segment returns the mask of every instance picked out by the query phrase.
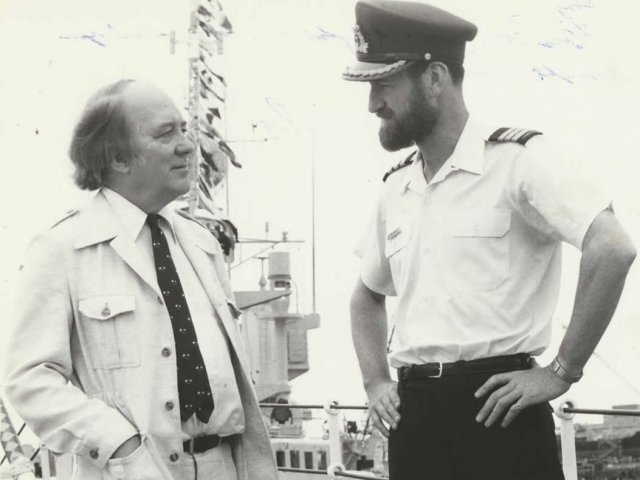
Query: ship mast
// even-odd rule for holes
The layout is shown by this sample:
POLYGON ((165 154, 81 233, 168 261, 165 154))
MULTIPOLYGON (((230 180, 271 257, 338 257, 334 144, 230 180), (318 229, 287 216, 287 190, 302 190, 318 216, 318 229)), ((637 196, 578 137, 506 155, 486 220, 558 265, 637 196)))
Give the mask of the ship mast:
POLYGON ((199 140, 200 135, 199 128, 200 115, 199 117, 200 83, 198 67, 200 60, 199 51, 200 47, 199 43, 198 20, 197 10, 200 2, 197 0, 191 0, 189 39, 189 75, 188 108, 189 116, 188 129, 196 147, 194 153, 189 159, 189 169, 191 173, 190 188, 188 195, 188 211, 191 216, 195 215, 198 202, 199 178, 200 149, 199 140))
MULTIPOLYGON (((224 211, 214 202, 214 197, 228 181, 229 164, 240 167, 234 153, 225 141, 226 123, 226 83, 222 61, 223 55, 224 37, 232 31, 232 26, 218 0, 190 0, 189 7, 188 50, 187 54, 188 66, 188 89, 186 103, 189 117, 188 124, 188 135, 195 148, 189 159, 190 178, 190 188, 188 193, 179 199, 180 208, 196 218, 208 228, 221 244, 227 261, 233 261, 233 253, 237 239, 237 230, 224 211)), ((175 36, 172 35, 172 53, 175 46, 175 36)))

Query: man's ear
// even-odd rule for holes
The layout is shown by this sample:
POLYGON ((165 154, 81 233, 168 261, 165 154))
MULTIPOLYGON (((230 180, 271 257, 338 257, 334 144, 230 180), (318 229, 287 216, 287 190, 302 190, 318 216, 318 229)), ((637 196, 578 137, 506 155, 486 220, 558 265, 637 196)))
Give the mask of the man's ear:
POLYGON ((125 175, 129 173, 131 168, 131 165, 129 161, 124 160, 121 156, 116 154, 112 156, 110 164, 111 170, 125 175))
POLYGON ((447 66, 441 62, 435 61, 430 63, 428 67, 425 72, 425 80, 434 93, 439 94, 444 88, 447 80, 449 76, 449 71, 447 66))

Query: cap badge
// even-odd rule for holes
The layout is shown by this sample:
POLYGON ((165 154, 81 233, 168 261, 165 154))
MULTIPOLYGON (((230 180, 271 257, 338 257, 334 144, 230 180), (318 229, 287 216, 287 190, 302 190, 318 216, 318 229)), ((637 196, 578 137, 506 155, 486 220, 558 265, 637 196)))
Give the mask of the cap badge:
POLYGON ((356 50, 359 53, 367 53, 369 46, 361 32, 359 26, 355 25, 354 29, 356 50))

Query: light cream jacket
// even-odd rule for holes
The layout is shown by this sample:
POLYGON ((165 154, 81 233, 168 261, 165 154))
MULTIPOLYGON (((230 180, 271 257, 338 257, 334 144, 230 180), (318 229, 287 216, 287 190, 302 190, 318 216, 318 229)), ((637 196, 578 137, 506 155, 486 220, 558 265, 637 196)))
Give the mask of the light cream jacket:
MULTIPOLYGON (((131 459, 131 480, 162 479, 185 480, 180 461, 183 457, 174 342, 171 324, 155 279, 143 268, 139 252, 123 232, 120 222, 103 194, 99 191, 86 207, 70 215, 34 240, 28 251, 23 271, 17 309, 19 318, 8 350, 6 393, 17 412, 52 451, 75 454, 74 478, 85 480, 108 480, 113 478, 110 456, 126 439, 138 433, 142 435, 143 445, 131 459)), ((231 311, 237 312, 232 291, 227 279, 220 246, 211 233, 191 219, 176 214, 175 230, 179 242, 195 269, 222 321, 231 344, 232 360, 245 414, 245 432, 232 446, 240 480, 276 480, 278 475, 266 429, 259 409, 237 325, 231 311)))

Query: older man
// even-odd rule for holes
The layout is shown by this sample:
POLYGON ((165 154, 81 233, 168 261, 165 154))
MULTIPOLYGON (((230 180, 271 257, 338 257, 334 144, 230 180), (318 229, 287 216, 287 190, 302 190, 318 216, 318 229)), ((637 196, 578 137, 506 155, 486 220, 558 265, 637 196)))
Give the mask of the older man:
POLYGON ((344 72, 344 79, 370 83, 369 111, 381 118, 380 142, 389 152, 416 145, 416 151, 386 174, 384 188, 372 222, 358 251, 364 262, 352 299, 352 331, 375 426, 390 437, 390 473, 393 480, 435 479, 550 480, 562 478, 548 401, 564 394, 582 375, 583 368, 611 320, 636 251, 610 208, 610 200, 578 176, 541 132, 514 128, 488 128, 466 109, 463 94, 465 44, 476 36, 476 26, 439 8, 420 3, 379 0, 363 0, 356 4, 356 42, 358 63, 344 72), (562 241, 583 251, 573 314, 555 360, 545 368, 534 368, 533 358, 549 346, 551 322, 559 291, 562 241), (398 295, 390 364, 398 369, 399 384, 391 380, 386 355, 387 327, 385 297, 398 295))
POLYGON ((6 395, 29 426, 55 452, 74 454, 78 479, 225 479, 277 479, 277 471, 266 430, 256 399, 235 319, 239 314, 225 271, 220 246, 210 232, 185 214, 173 210, 168 204, 189 190, 187 157, 195 149, 185 136, 185 123, 171 99, 155 87, 128 79, 103 87, 89 101, 75 129, 70 149, 77 185, 84 190, 100 189, 84 209, 73 211, 46 232, 36 238, 27 253, 18 305, 18 320, 8 355, 6 395))

